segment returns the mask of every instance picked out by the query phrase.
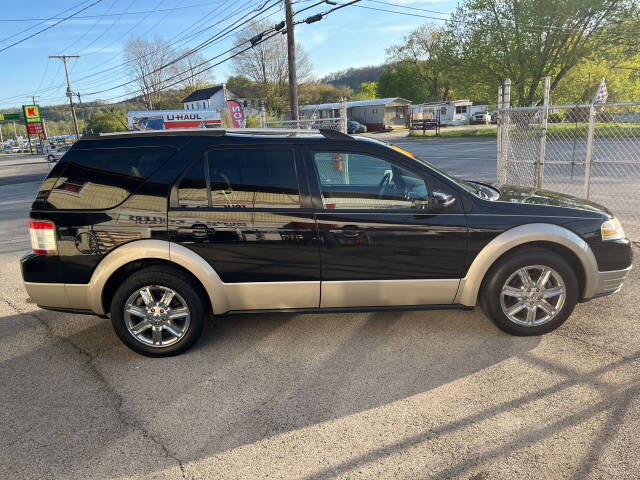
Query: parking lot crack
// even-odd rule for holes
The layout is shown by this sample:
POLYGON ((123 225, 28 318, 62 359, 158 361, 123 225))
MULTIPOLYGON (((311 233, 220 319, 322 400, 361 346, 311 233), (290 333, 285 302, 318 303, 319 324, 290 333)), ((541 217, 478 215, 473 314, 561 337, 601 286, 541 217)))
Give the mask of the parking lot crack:
POLYGON ((160 450, 165 458, 169 459, 176 463, 180 469, 182 478, 186 480, 188 478, 182 460, 175 454, 159 439, 153 435, 141 424, 131 416, 126 413, 123 407, 123 400, 121 396, 108 381, 95 363, 96 356, 68 338, 56 334, 52 328, 47 322, 34 312, 22 311, 15 303, 3 296, 0 300, 5 303, 18 314, 25 316, 34 320, 45 329, 45 336, 52 341, 63 343, 69 346, 77 353, 85 358, 85 363, 92 375, 101 385, 104 390, 110 397, 115 411, 122 425, 137 431, 144 437, 156 445, 160 450))

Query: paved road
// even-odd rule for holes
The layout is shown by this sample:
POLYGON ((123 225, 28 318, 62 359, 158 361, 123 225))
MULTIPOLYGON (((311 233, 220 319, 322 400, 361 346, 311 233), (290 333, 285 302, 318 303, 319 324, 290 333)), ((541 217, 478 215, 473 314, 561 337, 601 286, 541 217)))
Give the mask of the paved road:
POLYGON ((47 163, 41 155, 31 155, 27 154, 17 155, 10 155, 0 154, 0 186, 42 181, 46 176, 53 164, 47 163))
POLYGON ((412 139, 405 137, 396 139, 392 139, 393 143, 406 149, 423 159, 428 161, 436 166, 464 179, 488 182, 497 182, 497 146, 496 139, 488 138, 438 138, 412 139))
POLYGON ((0 478, 99 478, 173 479, 178 478, 459 478, 463 479, 584 478, 637 478, 640 474, 637 433, 640 429, 640 324, 636 306, 640 291, 640 270, 636 269, 620 294, 579 305, 570 321, 556 332, 540 338, 515 338, 498 331, 479 311, 428 311, 308 315, 276 314, 231 316, 211 323, 196 348, 179 357, 158 360, 138 356, 121 345, 106 319, 42 311, 29 302, 20 280, 18 259, 28 248, 25 218, 38 182, 0 186, 0 429, 0 478))

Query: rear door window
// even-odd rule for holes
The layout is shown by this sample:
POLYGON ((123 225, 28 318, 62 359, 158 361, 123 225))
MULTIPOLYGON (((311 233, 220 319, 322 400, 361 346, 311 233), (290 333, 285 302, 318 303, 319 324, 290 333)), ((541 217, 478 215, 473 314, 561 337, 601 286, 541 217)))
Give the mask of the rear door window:
POLYGON ((47 203, 48 208, 65 209, 102 209, 111 208, 121 203, 177 151, 175 147, 163 146, 156 147, 73 149, 65 154, 60 175, 48 194, 47 203))
POLYGON ((296 172, 293 151, 286 149, 262 149, 223 149, 208 152, 209 168, 209 175, 211 190, 212 206, 228 208, 246 207, 259 208, 299 208, 300 200, 298 182, 296 172))
POLYGON ((204 207, 229 209, 234 208, 300 208, 300 194, 293 151, 288 149, 266 148, 254 149, 242 148, 240 149, 218 149, 207 152, 190 167, 179 182, 178 189, 178 203, 181 208, 200 208, 204 207))

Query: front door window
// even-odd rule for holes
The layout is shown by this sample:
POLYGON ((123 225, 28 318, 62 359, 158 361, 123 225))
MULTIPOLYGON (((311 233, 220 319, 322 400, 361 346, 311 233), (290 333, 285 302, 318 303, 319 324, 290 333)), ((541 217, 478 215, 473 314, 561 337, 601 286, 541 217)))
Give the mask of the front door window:
POLYGON ((425 209, 428 204, 428 189, 424 177, 382 159, 361 153, 337 152, 314 152, 313 157, 319 179, 324 209, 353 209, 402 210, 425 209))

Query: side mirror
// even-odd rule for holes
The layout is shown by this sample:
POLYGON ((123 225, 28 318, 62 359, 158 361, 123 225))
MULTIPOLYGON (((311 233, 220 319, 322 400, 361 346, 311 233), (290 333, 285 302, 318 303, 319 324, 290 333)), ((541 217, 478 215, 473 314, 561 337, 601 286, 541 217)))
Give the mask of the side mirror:
POLYGON ((455 196, 439 191, 435 191, 430 194, 431 207, 438 207, 442 208, 447 207, 451 205, 455 202, 455 196))

